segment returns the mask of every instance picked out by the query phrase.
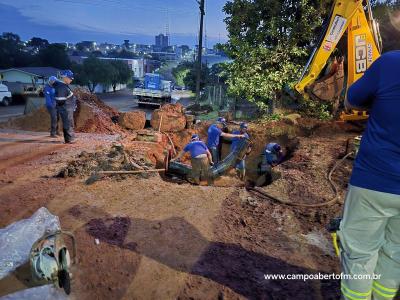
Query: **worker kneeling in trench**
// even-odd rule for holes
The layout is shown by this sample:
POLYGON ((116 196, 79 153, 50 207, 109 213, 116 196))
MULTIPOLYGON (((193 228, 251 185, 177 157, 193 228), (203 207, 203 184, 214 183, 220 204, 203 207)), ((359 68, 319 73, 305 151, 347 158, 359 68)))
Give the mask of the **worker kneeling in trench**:
POLYGON ((272 168, 284 161, 285 155, 283 151, 281 146, 277 143, 268 143, 265 148, 262 154, 262 160, 258 166, 258 172, 260 176, 255 184, 257 186, 261 186, 271 184, 273 180, 272 172, 272 168))
POLYGON ((175 161, 179 162, 180 160, 186 152, 189 152, 191 156, 191 163, 192 167, 191 174, 189 177, 189 181, 197 185, 199 185, 202 180, 206 180, 209 186, 212 182, 210 174, 209 167, 214 165, 211 154, 206 145, 203 141, 201 141, 198 135, 194 134, 191 138, 191 142, 187 144, 184 148, 178 155, 175 159, 171 160, 171 163, 175 161))

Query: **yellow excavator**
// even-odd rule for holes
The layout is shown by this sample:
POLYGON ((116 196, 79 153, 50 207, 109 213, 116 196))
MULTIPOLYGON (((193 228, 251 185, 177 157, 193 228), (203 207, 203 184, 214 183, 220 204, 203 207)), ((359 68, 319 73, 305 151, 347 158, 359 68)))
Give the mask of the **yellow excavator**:
MULTIPOLYGON (((304 98, 332 103, 333 112, 336 113, 343 98, 345 86, 345 77, 347 77, 347 87, 360 78, 371 65, 380 55, 382 48, 382 44, 379 29, 379 25, 373 18, 370 1, 356 0, 335 0, 331 12, 330 16, 325 23, 322 35, 303 71, 301 78, 295 88, 304 98), (347 34, 347 51, 338 57, 332 57, 337 48, 338 44, 342 44, 343 39, 347 34), (347 56, 347 75, 344 71, 345 59, 347 56)), ((340 120, 347 121, 354 121, 368 119, 368 112, 351 110, 353 111, 343 111, 340 115, 340 120)))

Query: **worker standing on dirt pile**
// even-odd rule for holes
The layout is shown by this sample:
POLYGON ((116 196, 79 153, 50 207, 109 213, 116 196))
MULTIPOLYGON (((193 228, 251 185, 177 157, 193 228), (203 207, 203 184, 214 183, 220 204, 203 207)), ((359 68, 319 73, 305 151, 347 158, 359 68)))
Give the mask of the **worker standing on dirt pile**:
POLYGON ((394 299, 399 292, 400 282, 400 116, 400 77, 397 72, 400 68, 400 51, 392 51, 384 54, 374 62, 364 75, 349 88, 347 98, 346 107, 359 110, 369 109, 370 114, 367 127, 362 139, 360 148, 355 161, 348 192, 346 197, 343 216, 338 234, 341 244, 341 264, 343 273, 353 276, 364 276, 364 279, 342 279, 341 286, 342 294, 345 299, 370 299, 371 295, 373 299, 394 299))
POLYGON ((219 143, 220 145, 220 137, 231 138, 229 139, 236 138, 245 138, 245 135, 241 134, 237 135, 238 134, 232 134, 223 132, 222 129, 226 126, 226 122, 225 118, 219 117, 216 122, 216 123, 211 125, 208 129, 208 133, 207 146, 212 155, 212 159, 215 164, 219 162, 220 158, 219 143))
POLYGON ((205 143, 201 141, 198 135, 194 134, 191 138, 191 142, 187 144, 184 148, 173 161, 179 161, 183 156, 186 152, 190 152, 191 158, 192 172, 191 176, 193 180, 194 184, 200 185, 201 180, 207 180, 208 184, 211 184, 211 179, 209 173, 210 165, 213 165, 213 161, 212 156, 205 143))
MULTIPOLYGON (((245 168, 246 170, 245 161, 246 157, 247 153, 246 153, 243 157, 239 159, 238 163, 236 164, 235 168, 240 179, 244 181, 245 175, 245 168)), ((248 124, 243 122, 241 122, 239 130, 232 131, 232 134, 239 135, 243 135, 248 139, 250 138, 248 132, 247 133, 248 128, 248 124)), ((240 138, 236 137, 232 139, 231 150, 230 148, 231 152, 235 151, 240 141, 240 138)), ((251 150, 249 149, 247 152, 251 150)))
POLYGON ((63 130, 65 143, 74 143, 74 133, 73 126, 74 124, 73 113, 76 108, 76 99, 74 95, 69 86, 69 84, 73 81, 74 77, 73 71, 67 70, 62 71, 61 76, 63 81, 56 81, 53 85, 55 91, 56 109, 62 120, 63 126, 63 130))
POLYGON ((55 90, 53 86, 53 85, 57 80, 56 76, 51 76, 48 81, 44 89, 44 93, 46 102, 46 107, 50 115, 51 121, 50 137, 54 137, 53 138, 57 137, 58 131, 58 126, 59 114, 57 113, 55 95, 55 90))

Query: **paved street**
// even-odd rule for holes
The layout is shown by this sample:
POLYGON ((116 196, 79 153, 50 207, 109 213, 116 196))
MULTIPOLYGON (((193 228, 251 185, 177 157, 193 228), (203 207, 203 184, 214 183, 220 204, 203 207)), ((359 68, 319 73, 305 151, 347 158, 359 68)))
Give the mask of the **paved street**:
MULTIPOLYGON (((97 94, 98 97, 108 105, 116 109, 121 112, 126 112, 135 110, 140 109, 146 111, 146 118, 150 120, 153 109, 149 108, 139 108, 137 103, 132 94, 131 90, 126 89, 112 93, 97 94)), ((18 116, 23 115, 24 111, 24 105, 12 105, 7 107, 0 106, 0 122, 6 122, 10 118, 18 116)), ((173 91, 172 95, 173 103, 177 102, 181 103, 184 107, 190 105, 190 99, 191 93, 187 91, 173 91)))
POLYGON ((5 122, 10 118, 15 117, 21 115, 23 115, 24 111, 24 105, 10 105, 12 106, 3 107, 5 106, 0 106, 0 124, 1 122, 5 122))
POLYGON ((130 89, 123 89, 125 90, 118 91, 114 93, 109 93, 97 94, 98 97, 104 102, 108 105, 116 109, 121 112, 126 112, 138 109, 138 106, 135 99, 134 98, 130 89))

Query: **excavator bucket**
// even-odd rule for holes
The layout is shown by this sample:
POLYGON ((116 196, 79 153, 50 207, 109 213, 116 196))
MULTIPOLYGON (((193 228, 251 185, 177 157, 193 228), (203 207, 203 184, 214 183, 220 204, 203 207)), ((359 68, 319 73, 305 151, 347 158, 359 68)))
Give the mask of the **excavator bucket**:
POLYGON ((340 101, 339 101, 345 85, 344 62, 344 57, 339 58, 335 58, 330 67, 326 75, 321 78, 307 88, 307 92, 314 100, 331 103, 335 114, 337 112, 340 101))

